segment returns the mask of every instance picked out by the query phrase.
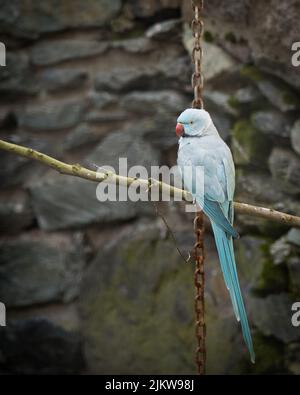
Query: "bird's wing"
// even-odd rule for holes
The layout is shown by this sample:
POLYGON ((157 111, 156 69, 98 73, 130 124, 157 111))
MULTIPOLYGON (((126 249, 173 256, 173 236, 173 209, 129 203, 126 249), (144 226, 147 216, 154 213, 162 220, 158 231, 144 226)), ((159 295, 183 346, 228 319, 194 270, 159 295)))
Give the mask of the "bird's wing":
POLYGON ((226 177, 224 171, 223 163, 216 156, 212 155, 212 151, 199 146, 194 146, 192 150, 188 149, 182 152, 178 162, 182 175, 185 187, 192 194, 198 205, 202 208, 206 215, 218 225, 227 233, 236 239, 239 235, 234 229, 222 209, 221 204, 225 202, 227 198, 226 185, 226 177), (199 173, 196 169, 200 169, 199 173))
POLYGON ((216 224, 224 231, 230 236, 234 238, 239 238, 239 236, 238 232, 234 229, 232 225, 224 213, 222 206, 219 202, 212 201, 204 197, 204 203, 203 210, 204 212, 210 219, 212 221, 216 224))
MULTIPOLYGON (((215 150, 213 156, 211 150, 205 154, 205 185, 204 204, 203 209, 210 219, 224 230, 226 233, 234 238, 240 237, 233 227, 226 210, 224 212, 224 204, 229 200, 229 196, 233 196, 234 190, 234 184, 232 184, 232 168, 229 168, 229 173, 223 161, 227 161, 228 153, 226 150, 222 145, 221 148, 215 150)), ((235 168, 232 161, 233 169, 235 168)))
POLYGON ((231 153, 227 146, 226 147, 224 151, 224 155, 222 157, 222 163, 226 181, 226 187, 227 197, 229 201, 233 201, 235 189, 235 168, 231 153))
POLYGON ((192 148, 188 146, 183 149, 178 159, 178 165, 179 165, 185 186, 194 197, 197 187, 203 185, 203 192, 207 199, 221 203, 223 203, 226 199, 224 191, 224 186, 219 182, 220 178, 218 174, 218 167, 223 172, 224 172, 223 168, 209 152, 204 148, 196 144, 192 148))

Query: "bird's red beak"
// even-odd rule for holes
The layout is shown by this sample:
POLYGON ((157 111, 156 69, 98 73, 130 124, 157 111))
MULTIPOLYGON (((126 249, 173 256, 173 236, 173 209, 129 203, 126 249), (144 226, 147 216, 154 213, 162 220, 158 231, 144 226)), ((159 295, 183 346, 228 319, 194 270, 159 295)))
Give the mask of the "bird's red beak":
POLYGON ((176 127, 176 133, 177 137, 181 137, 184 133, 184 126, 182 124, 178 123, 176 127))

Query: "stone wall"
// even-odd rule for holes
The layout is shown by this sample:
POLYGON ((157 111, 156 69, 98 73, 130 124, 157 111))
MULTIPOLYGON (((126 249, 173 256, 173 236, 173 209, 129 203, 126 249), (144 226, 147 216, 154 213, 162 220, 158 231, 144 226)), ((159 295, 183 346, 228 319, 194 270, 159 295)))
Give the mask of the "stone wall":
MULTIPOLYGON (((6 303, 8 327, 0 329, 0 371, 7 373, 175 373, 194 373, 193 282, 193 267, 184 264, 162 222, 150 203, 114 202, 99 203, 96 199, 96 186, 89 182, 60 175, 36 163, 0 152, 0 301, 6 303)), ((0 1, 0 40, 7 46, 7 67, 0 67, 0 138, 37 149, 62 160, 91 166, 118 165, 118 157, 128 157, 129 166, 141 163, 148 168, 154 164, 171 165, 175 163, 177 142, 174 131, 177 116, 192 100, 190 85, 191 66, 190 57, 192 38, 186 21, 190 18, 190 1, 160 0, 72 0, 18 1, 0 1)), ((224 139, 231 145, 237 167, 237 200, 275 208, 294 214, 300 214, 300 69, 291 66, 291 44, 300 40, 298 0, 239 1, 209 0, 206 8, 204 56, 204 69, 206 80, 205 103, 224 139)), ((252 327, 257 358, 256 366, 251 365, 221 275, 212 237, 208 227, 206 245, 208 352, 208 373, 235 374, 300 373, 300 331, 291 326, 291 304, 300 300, 300 231, 239 214, 236 225, 242 236, 236 244, 238 267, 252 327)), ((192 216, 186 214, 182 205, 172 203, 161 207, 183 250, 188 252, 193 244, 192 216)))

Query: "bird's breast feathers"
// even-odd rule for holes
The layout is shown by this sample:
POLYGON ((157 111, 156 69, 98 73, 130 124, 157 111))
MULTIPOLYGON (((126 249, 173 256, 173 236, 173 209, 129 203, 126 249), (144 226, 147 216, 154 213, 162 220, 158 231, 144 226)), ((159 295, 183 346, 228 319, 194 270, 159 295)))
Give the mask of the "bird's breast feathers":
MULTIPOLYGON (((178 155, 178 165, 181 169, 183 177, 184 179, 184 173, 182 170, 184 166, 201 166, 204 172, 205 192, 210 194, 211 189, 221 191, 224 193, 213 194, 216 196, 210 196, 211 199, 219 201, 224 199, 233 200, 235 185, 235 173, 233 159, 229 148, 219 136, 209 136, 208 137, 192 138, 185 138, 180 141, 178 155)), ((185 186, 189 189, 188 185, 185 186)))

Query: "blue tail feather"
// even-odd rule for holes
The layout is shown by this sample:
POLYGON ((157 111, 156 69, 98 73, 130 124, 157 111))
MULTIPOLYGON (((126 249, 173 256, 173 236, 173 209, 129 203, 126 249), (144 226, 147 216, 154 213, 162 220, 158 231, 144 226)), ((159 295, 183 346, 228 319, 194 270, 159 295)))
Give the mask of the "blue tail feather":
POLYGON ((223 207, 217 202, 204 198, 204 201, 203 210, 206 215, 229 235, 233 237, 234 238, 239 238, 239 234, 235 230, 225 214, 224 215, 223 207))
POLYGON ((235 314, 238 321, 240 320, 234 289, 235 289, 232 282, 232 277, 230 274, 230 269, 228 266, 228 260, 226 257, 226 251, 223 246, 223 242, 222 240, 224 232, 215 224, 212 221, 213 232, 214 230, 215 240, 220 259, 220 263, 224 278, 226 286, 230 294, 232 301, 235 314))
POLYGON ((228 288, 232 301, 234 310, 237 318, 241 323, 243 335, 247 346, 249 350, 252 362, 255 363, 255 355, 250 330, 239 283, 234 254, 232 237, 228 236, 225 231, 212 222, 213 229, 221 266, 227 288, 228 288))

